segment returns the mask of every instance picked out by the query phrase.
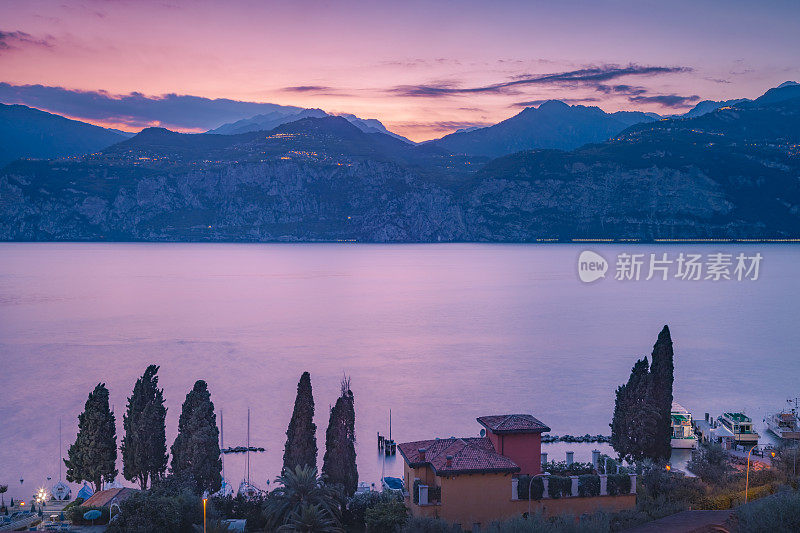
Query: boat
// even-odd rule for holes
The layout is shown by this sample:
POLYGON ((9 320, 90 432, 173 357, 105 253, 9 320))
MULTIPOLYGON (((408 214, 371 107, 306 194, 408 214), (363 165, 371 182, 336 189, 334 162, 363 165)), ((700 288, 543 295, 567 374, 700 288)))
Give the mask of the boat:
POLYGON ((781 439, 794 440, 800 440, 800 420, 798 417, 798 402, 800 398, 786 401, 790 404, 794 403, 794 407, 788 412, 784 411, 768 416, 765 421, 768 430, 781 439))
POLYGON ((402 479, 394 477, 387 477, 382 478, 382 485, 383 491, 388 492, 393 492, 402 494, 404 488, 402 479))
POLYGON ((250 479, 250 460, 249 455, 253 448, 250 444, 250 410, 248 407, 247 416, 247 440, 245 454, 246 452, 246 478, 241 481, 236 495, 240 495, 247 499, 254 499, 265 492, 253 484, 250 479))
POLYGON ((741 412, 725 412, 717 418, 718 422, 732 433, 733 437, 734 445, 754 446, 758 443, 760 436, 753 428, 752 419, 741 412))
POLYGON ((693 449, 697 447, 697 438, 694 433, 691 414, 682 406, 678 402, 673 402, 671 410, 671 419, 672 435, 670 443, 672 449, 693 449))

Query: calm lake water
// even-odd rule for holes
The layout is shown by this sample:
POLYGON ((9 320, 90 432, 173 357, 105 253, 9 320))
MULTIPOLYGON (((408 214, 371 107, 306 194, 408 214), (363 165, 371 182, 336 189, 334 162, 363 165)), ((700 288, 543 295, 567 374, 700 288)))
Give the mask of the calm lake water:
MULTIPOLYGON (((393 437, 400 442, 425 438, 478 435, 476 416, 514 412, 533 413, 559 434, 608 434, 615 388, 626 379, 636 358, 649 353, 661 327, 669 323, 675 345, 675 398, 696 415, 742 409, 758 421, 800 393, 800 330, 797 326, 800 247, 774 245, 728 246, 593 246, 613 264, 606 278, 587 285, 577 278, 577 257, 585 247, 565 245, 290 245, 186 244, 0 244, 0 482, 10 484, 9 496, 29 498, 35 488, 59 476, 59 419, 63 420, 63 449, 74 440, 78 415, 89 392, 100 380, 109 386, 121 439, 123 409, 135 381, 149 363, 161 364, 159 376, 168 404, 168 445, 174 439, 181 402, 196 379, 206 379, 218 410, 223 412, 225 446, 245 443, 247 407, 251 408, 251 443, 268 451, 251 456, 253 481, 264 488, 277 475, 298 379, 304 369, 311 372, 317 410, 318 444, 322 451, 329 407, 335 400, 343 372, 351 376, 357 411, 358 466, 362 481, 378 482, 383 467, 388 475, 402 472, 400 455, 383 464, 376 450, 376 432, 387 433, 391 408, 393 437), (758 281, 613 280, 614 259, 618 253, 762 253, 758 281)), ((577 460, 589 460, 592 446, 546 445, 551 458, 563 459, 564 450, 575 449, 577 460)), ((226 476, 236 486, 244 474, 244 457, 226 457, 226 476)))

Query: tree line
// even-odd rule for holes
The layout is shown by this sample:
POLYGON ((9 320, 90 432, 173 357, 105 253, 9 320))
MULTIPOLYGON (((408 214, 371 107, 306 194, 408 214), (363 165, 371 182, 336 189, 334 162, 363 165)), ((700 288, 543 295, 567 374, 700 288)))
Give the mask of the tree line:
MULTIPOLYGON (((185 398, 178 423, 178 433, 168 452, 166 440, 166 412, 164 392, 158 385, 158 365, 150 365, 136 382, 127 403, 123 419, 124 436, 119 447, 123 465, 122 474, 126 480, 136 483, 143 490, 164 480, 168 475, 192 486, 196 493, 220 491, 222 462, 215 408, 206 382, 198 379, 185 398)), ((99 383, 88 396, 83 411, 78 417, 78 431, 75 442, 70 445, 65 463, 67 481, 79 483, 85 481, 93 484, 96 490, 101 490, 103 482, 112 482, 118 474, 117 463, 118 452, 115 415, 109 407, 109 391, 104 383, 99 383)), ((355 447, 355 406, 349 378, 345 377, 341 384, 341 394, 331 409, 325 444, 322 477, 329 485, 338 485, 347 496, 355 493, 358 481, 355 447)), ((317 460, 316 426, 313 421, 315 409, 310 374, 304 371, 299 380, 293 413, 287 430, 281 475, 301 469, 311 470, 316 478, 317 460)))

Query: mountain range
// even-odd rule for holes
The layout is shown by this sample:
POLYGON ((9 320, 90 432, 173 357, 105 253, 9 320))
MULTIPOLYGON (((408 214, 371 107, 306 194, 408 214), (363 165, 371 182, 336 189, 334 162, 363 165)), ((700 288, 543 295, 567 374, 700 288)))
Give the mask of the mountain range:
POLYGON ((79 157, 14 161, 0 171, 0 240, 269 241, 310 241, 425 242, 458 241, 521 242, 591 238, 639 239, 790 238, 800 235, 800 86, 789 82, 754 100, 712 103, 713 110, 702 115, 665 118, 609 113, 593 108, 549 102, 498 125, 458 134, 467 136, 488 129, 490 148, 458 151, 436 142, 415 145, 379 131, 365 131, 350 119, 338 116, 306 117, 263 130, 229 134, 182 134, 154 127, 105 148, 79 157), (611 138, 565 150, 541 148, 496 156, 500 140, 527 122, 563 142, 576 143, 574 132, 593 131, 586 123, 603 124, 611 138), (576 125, 552 128, 558 114, 571 116, 576 125))

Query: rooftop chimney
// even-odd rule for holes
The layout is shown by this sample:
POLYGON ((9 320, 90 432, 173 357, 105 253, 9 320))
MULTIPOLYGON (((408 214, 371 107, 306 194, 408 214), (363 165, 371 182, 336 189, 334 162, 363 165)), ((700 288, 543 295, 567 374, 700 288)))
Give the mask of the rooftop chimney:
POLYGON ((446 458, 446 466, 447 468, 451 468, 452 466, 453 455, 447 455, 446 458))
POLYGON ((426 448, 419 448, 418 450, 419 456, 419 460, 420 462, 424 462, 426 459, 426 448))

